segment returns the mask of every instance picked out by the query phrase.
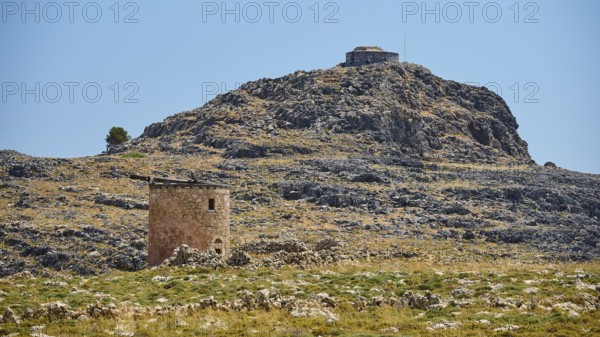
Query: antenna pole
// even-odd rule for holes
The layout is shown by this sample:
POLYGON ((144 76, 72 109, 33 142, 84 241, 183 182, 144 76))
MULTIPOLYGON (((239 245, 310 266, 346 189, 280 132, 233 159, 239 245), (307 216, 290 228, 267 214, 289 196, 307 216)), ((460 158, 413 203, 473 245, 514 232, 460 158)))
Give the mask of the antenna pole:
POLYGON ((404 34, 404 56, 405 62, 407 62, 407 58, 406 43, 406 34, 404 34))

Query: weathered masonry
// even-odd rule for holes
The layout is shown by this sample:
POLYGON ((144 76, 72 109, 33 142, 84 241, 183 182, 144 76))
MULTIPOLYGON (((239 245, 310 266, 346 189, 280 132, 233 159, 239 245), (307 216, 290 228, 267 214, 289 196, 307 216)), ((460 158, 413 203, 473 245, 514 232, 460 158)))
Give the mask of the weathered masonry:
POLYGON ((229 254, 230 246, 230 231, 229 222, 230 206, 229 187, 221 184, 203 183, 194 180, 190 181, 132 176, 132 178, 145 180, 149 182, 150 195, 149 200, 148 261, 150 266, 158 265, 171 256, 175 248, 183 244, 202 251, 212 250, 217 253, 225 256, 229 254))
POLYGON ((346 53, 346 61, 343 65, 348 67, 351 66, 359 66, 369 64, 384 62, 392 62, 399 63, 399 57, 398 53, 384 51, 382 48, 374 46, 375 47, 368 47, 362 46, 360 47, 356 47, 353 51, 346 53))

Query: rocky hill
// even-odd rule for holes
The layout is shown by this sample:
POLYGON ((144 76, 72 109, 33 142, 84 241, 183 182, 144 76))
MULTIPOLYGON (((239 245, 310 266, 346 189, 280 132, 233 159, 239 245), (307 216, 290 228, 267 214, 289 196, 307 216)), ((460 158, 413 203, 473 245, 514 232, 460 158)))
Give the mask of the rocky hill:
MULTIPOLYGON (((357 67, 337 67, 246 83, 237 90, 219 96, 199 109, 171 116, 147 127, 142 135, 116 150, 116 154, 66 160, 35 158, 4 150, 0 155, 2 204, 0 211, 0 224, 2 276, 24 271, 65 270, 88 275, 112 269, 135 270, 146 267, 147 190, 145 184, 126 179, 133 172, 155 176, 186 177, 192 172, 204 180, 224 182, 233 186, 232 236, 238 244, 255 241, 261 238, 315 240, 324 237, 335 237, 364 246, 364 238, 373 235, 383 240, 443 240, 515 245, 541 254, 544 259, 583 260, 600 258, 600 177, 533 164, 525 143, 517 133, 517 123, 504 101, 489 90, 440 79, 421 66, 404 63, 383 63, 357 67)), ((381 254, 391 254, 380 246, 381 254)), ((497 247, 488 253, 496 256, 497 247)))
POLYGON ((199 109, 175 115, 147 127, 142 136, 132 142, 130 146, 145 152, 157 150, 173 153, 196 153, 206 146, 224 150, 224 157, 249 158, 296 154, 317 153, 329 149, 350 153, 378 152, 382 155, 394 156, 400 153, 420 159, 470 163, 531 163, 527 145, 517 134, 518 124, 503 99, 487 89, 444 80, 434 75, 424 67, 406 63, 380 63, 361 67, 338 67, 307 72, 301 71, 276 79, 264 79, 244 84, 238 89, 217 97, 199 109), (304 139, 303 145, 297 145, 296 138, 304 139), (367 142, 366 147, 356 141, 367 142))
POLYGON ((193 111, 176 114, 147 127, 141 136, 105 155, 68 159, 38 158, 11 151, 0 151, 0 335, 63 336, 139 336, 226 335, 320 336, 427 335, 438 332, 445 336, 589 336, 598 334, 600 277, 600 176, 569 171, 550 165, 539 166, 532 162, 525 143, 517 133, 517 123, 504 101, 489 90, 444 80, 418 65, 383 63, 357 67, 338 67, 249 82, 193 111), (128 178, 131 173, 160 177, 187 178, 192 173, 201 180, 226 183, 231 189, 231 256, 224 257, 180 246, 162 267, 147 266, 148 183, 128 178))

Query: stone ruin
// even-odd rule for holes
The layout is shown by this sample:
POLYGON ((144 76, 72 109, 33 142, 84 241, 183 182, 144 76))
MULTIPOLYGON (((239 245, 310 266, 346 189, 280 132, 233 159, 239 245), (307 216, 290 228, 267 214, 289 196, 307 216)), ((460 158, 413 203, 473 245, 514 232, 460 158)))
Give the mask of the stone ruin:
POLYGON ((390 62, 399 63, 399 54, 397 53, 384 51, 382 48, 374 46, 370 47, 364 46, 359 46, 361 47, 356 47, 353 51, 346 53, 346 62, 341 65, 348 67, 355 66, 359 66, 376 63, 386 62, 390 62))
POLYGON ((201 251, 210 251, 225 257, 229 255, 230 247, 230 228, 229 223, 230 207, 229 186, 215 183, 203 183, 196 180, 179 180, 147 177, 132 175, 131 179, 148 180, 150 193, 149 202, 148 255, 148 262, 150 266, 159 265, 168 258, 172 256, 175 249, 184 244, 201 251))

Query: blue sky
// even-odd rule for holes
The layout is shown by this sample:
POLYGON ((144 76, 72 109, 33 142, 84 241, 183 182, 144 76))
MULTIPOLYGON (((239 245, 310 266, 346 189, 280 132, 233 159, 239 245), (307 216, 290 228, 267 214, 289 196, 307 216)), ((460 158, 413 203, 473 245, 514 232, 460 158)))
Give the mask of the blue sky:
POLYGON ((519 133, 529 144, 530 153, 539 164, 551 160, 562 167, 584 172, 600 173, 600 120, 597 100, 600 75, 600 1, 474 1, 468 2, 434 1, 330 1, 305 1, 216 2, 208 1, 96 2, 3 1, 0 25, 0 80, 2 87, 0 106, 0 149, 13 149, 36 156, 71 157, 94 155, 105 149, 104 138, 110 126, 122 126, 134 136, 140 135, 145 126, 173 114, 203 105, 206 100, 248 81, 281 76, 299 70, 329 68, 343 61, 345 52, 359 45, 378 45, 387 50, 399 52, 403 60, 405 36, 407 61, 427 66, 435 74, 447 79, 485 85, 501 93, 520 124, 519 133))

